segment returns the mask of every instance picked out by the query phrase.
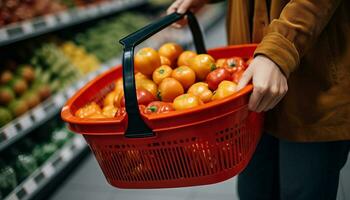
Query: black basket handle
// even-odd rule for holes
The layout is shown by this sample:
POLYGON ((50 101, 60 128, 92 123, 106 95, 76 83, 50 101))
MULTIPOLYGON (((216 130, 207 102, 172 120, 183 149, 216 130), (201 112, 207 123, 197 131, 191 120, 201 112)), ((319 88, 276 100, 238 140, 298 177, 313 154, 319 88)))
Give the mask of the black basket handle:
POLYGON ((181 19, 186 15, 188 22, 192 35, 196 49, 197 53, 201 54, 206 53, 206 49, 204 43, 202 34, 197 20, 192 12, 187 12, 186 14, 182 14, 174 13, 166 16, 153 23, 152 23, 137 31, 127 36, 119 41, 124 47, 122 66, 123 66, 123 80, 125 103, 126 111, 128 115, 128 124, 125 136, 131 138, 147 137, 155 135, 152 131, 146 124, 142 119, 140 114, 137 100, 135 83, 134 76, 134 52, 135 46, 139 44, 153 35, 177 21, 181 19))

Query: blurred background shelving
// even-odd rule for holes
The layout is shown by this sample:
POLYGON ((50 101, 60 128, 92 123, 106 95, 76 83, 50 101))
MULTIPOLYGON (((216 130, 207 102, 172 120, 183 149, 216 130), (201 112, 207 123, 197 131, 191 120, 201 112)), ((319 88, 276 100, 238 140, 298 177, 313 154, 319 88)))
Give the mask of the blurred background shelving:
MULTIPOLYGON (((101 73, 121 63, 122 46, 118 44, 119 39, 138 29, 164 14, 167 7, 172 1, 163 0, 18 0, 5 0, 0 2, 0 151, 0 199, 14 200, 41 199, 48 199, 50 195, 65 178, 89 153, 88 147, 82 137, 72 134, 65 126, 60 117, 60 110, 68 98, 89 81, 101 73)), ((188 29, 177 29, 167 28, 141 45, 157 48, 164 42, 173 41, 191 49, 192 39, 188 29)), ((225 5, 220 4, 206 7, 197 14, 203 30, 210 30, 224 15, 225 5)))

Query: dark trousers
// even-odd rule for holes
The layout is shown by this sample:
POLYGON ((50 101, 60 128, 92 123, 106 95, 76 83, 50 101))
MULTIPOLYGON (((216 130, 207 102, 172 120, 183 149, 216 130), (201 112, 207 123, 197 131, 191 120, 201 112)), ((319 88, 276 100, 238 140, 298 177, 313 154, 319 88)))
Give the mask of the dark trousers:
POLYGON ((350 141, 304 143, 290 142, 281 140, 264 133, 260 142, 252 159, 245 170, 238 176, 238 193, 241 200, 335 200, 337 195, 339 176, 340 171, 346 162, 350 146, 350 141))

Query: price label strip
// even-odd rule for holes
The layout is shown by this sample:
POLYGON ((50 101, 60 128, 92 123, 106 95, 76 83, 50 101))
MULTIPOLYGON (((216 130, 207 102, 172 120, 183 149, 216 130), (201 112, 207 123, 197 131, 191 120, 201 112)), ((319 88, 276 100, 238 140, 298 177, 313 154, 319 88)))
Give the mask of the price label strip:
POLYGON ((33 111, 32 113, 34 118, 36 122, 43 120, 45 118, 46 114, 42 106, 37 106, 33 111))
POLYGON ((11 123, 9 124, 4 128, 3 132, 6 138, 9 139, 17 135, 18 134, 17 130, 14 125, 15 124, 11 123))
POLYGON ((69 161, 73 156, 73 152, 69 149, 71 148, 65 148, 61 151, 61 155, 60 153, 62 160, 67 161, 69 161))
POLYGON ((37 188, 38 187, 35 181, 33 180, 35 179, 30 179, 24 183, 23 186, 24 189, 28 195, 33 193, 37 188))
POLYGON ((52 176, 55 172, 55 170, 51 163, 50 163, 46 165, 41 169, 43 170, 41 170, 45 177, 48 178, 52 176))
POLYGON ((19 123, 20 125, 22 130, 24 130, 32 126, 33 124, 33 123, 29 115, 27 114, 23 115, 21 118, 20 116, 19 123))

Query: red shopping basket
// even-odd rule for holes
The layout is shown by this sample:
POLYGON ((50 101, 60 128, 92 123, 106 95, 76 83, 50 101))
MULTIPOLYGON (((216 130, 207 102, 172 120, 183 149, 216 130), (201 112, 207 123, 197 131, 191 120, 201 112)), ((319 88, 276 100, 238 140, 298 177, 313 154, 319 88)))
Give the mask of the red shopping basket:
MULTIPOLYGON (((258 142, 262 131, 263 115, 248 111, 247 105, 252 86, 250 85, 228 98, 211 102, 201 106, 183 111, 176 111, 152 115, 140 114, 137 104, 134 79, 133 57, 134 47, 138 44, 162 29, 183 17, 183 15, 174 13, 165 17, 126 37, 121 42, 124 46, 123 67, 119 66, 108 71, 94 79, 74 95, 67 103, 62 110, 62 118, 68 123, 71 130, 84 136, 96 158, 107 180, 111 185, 121 188, 165 188, 190 186, 216 183, 230 178, 242 171, 250 160, 258 142), (124 81, 124 89, 127 115, 106 119, 83 119, 73 116, 77 109, 92 101, 101 103, 105 95, 113 89, 115 80, 122 77, 124 81)), ((256 45, 243 45, 212 49, 207 52, 216 59, 237 56, 248 58, 253 55, 256 45)), ((195 17, 190 13, 186 13, 194 39, 195 45, 198 53, 206 53, 201 33, 195 17)))

